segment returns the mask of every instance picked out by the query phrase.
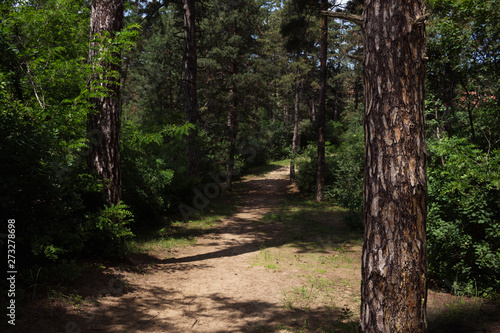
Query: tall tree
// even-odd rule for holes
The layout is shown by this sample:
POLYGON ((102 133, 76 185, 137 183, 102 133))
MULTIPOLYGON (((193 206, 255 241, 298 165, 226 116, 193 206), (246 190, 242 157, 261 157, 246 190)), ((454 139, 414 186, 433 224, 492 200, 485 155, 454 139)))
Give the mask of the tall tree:
POLYGON ((362 263, 362 277, 361 332, 423 332, 427 331, 426 314, 427 292, 426 288, 427 272, 426 245, 426 147, 424 133, 424 112, 426 67, 425 58, 426 41, 425 26, 425 8, 423 0, 365 1, 363 28, 364 32, 365 130, 365 160, 364 205, 365 227, 362 263))
MULTIPOLYGON (((197 85, 196 81, 197 73, 197 50, 196 41, 195 0, 183 0, 184 18, 185 53, 184 55, 185 85, 184 108, 187 121, 196 126, 198 119, 197 92, 197 85)), ((196 129, 191 129, 186 138, 186 147, 188 163, 188 171, 191 176, 199 178, 199 159, 196 141, 197 133, 196 129)))
POLYGON ((198 44, 200 64, 199 70, 200 80, 199 98, 204 101, 199 104, 205 105, 200 110, 201 119, 204 123, 206 132, 213 138, 213 144, 208 149, 213 151, 219 161, 224 160, 226 167, 226 190, 231 190, 233 180, 239 173, 241 164, 236 163, 241 156, 238 142, 242 128, 240 126, 251 113, 255 114, 255 105, 252 101, 259 75, 253 66, 259 54, 257 37, 260 33, 259 26, 262 22, 262 3, 251 0, 231 1, 214 0, 203 14, 204 18, 200 21, 200 29, 203 33, 198 44), (226 141, 220 140, 222 130, 226 132, 226 141), (224 149, 225 153, 221 154, 224 149))
POLYGON ((280 29, 281 34, 285 39, 284 44, 285 48, 289 53, 290 61, 295 73, 294 85, 295 89, 294 112, 294 121, 292 143, 292 150, 290 158, 290 180, 295 181, 295 165, 296 151, 298 147, 298 141, 300 137, 298 131, 299 114, 300 104, 299 88, 303 83, 306 76, 306 72, 311 69, 306 60, 314 50, 315 41, 312 27, 313 23, 313 13, 316 5, 306 0, 290 0, 282 10, 287 19, 282 21, 280 29))
MULTIPOLYGON (((325 174, 325 134, 326 92, 326 77, 327 70, 326 65, 327 61, 328 37, 328 20, 327 15, 321 14, 321 21, 320 56, 320 82, 319 101, 317 118, 318 126, 318 154, 317 161, 316 184, 316 201, 322 201, 323 197, 323 189, 325 174)), ((328 0, 322 0, 321 7, 324 11, 328 9, 328 0)))
POLYGON ((295 162, 297 151, 299 133, 298 129, 299 119, 299 106, 300 84, 300 77, 298 73, 295 84, 295 91, 294 114, 294 124, 293 128, 292 147, 292 152, 290 162, 290 181, 295 181, 296 177, 295 170, 295 162))
POLYGON ((364 210, 364 237, 362 261, 361 312, 360 316, 361 332, 426 332, 427 274, 426 231, 427 207, 426 146, 425 141, 424 114, 426 63, 425 5, 423 0, 366 0, 363 17, 348 13, 328 13, 329 16, 340 18, 362 25, 364 36, 364 92, 365 104, 364 121, 365 143, 364 210))
POLYGON ((96 171, 100 177, 108 182, 106 190, 109 204, 118 204, 121 199, 120 139, 120 119, 121 115, 119 78, 120 62, 119 57, 112 48, 117 33, 123 28, 124 10, 124 0, 91 0, 91 7, 90 34, 91 39, 89 51, 89 59, 93 72, 90 83, 92 92, 91 102, 94 109, 88 114, 87 131, 91 146, 88 161, 90 168, 96 171))

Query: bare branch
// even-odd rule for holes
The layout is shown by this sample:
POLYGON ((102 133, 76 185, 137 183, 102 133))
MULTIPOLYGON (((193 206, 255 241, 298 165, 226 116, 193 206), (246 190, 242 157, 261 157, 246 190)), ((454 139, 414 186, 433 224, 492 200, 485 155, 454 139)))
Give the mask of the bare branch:
POLYGON ((36 77, 34 77, 27 61, 25 61, 24 64, 26 68, 26 72, 29 79, 32 85, 35 96, 41 108, 41 109, 45 109, 45 101, 44 97, 43 90, 40 84, 37 85, 39 85, 42 99, 41 100, 37 92, 36 85, 36 77))
POLYGON ((346 56, 349 58, 362 62, 363 60, 363 56, 357 55, 355 55, 347 53, 346 56))
POLYGON ((324 10, 321 13, 326 16, 330 17, 337 18, 362 26, 363 20, 364 19, 360 16, 344 12, 336 12, 324 10))

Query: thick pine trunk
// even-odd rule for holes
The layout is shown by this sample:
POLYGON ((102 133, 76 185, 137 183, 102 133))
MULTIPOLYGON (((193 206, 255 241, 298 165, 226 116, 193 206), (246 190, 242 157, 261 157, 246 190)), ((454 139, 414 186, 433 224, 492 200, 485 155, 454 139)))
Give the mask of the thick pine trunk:
POLYGON ((114 38, 116 32, 120 31, 123 27, 124 7, 123 0, 92 0, 91 5, 90 38, 89 61, 93 67, 93 73, 91 85, 91 90, 100 96, 91 98, 91 102, 94 108, 88 115, 87 130, 90 143, 90 153, 88 157, 89 167, 97 172, 99 176, 107 181, 107 196, 110 204, 117 204, 121 199, 120 141, 120 120, 121 114, 119 76, 120 66, 119 55, 112 55, 116 59, 112 61, 101 56, 105 53, 109 53, 105 48, 106 43, 102 43, 103 39, 114 38))
POLYGON ((427 267, 426 250, 426 148, 424 134, 425 48, 426 44, 425 27, 423 23, 424 0, 365 0, 364 24, 365 44, 364 72, 365 94, 365 167, 364 202, 365 230, 362 261, 362 277, 361 332, 426 332, 427 267))
MULTIPOLYGON (((321 48, 320 67, 320 81, 319 102, 317 118, 318 122, 318 150, 317 161, 316 184, 316 201, 320 202, 323 198, 323 189, 325 174, 325 135, 326 91, 326 66, 327 54, 328 32, 328 23, 326 15, 322 15, 321 30, 321 37, 320 44, 321 48)), ((326 11, 328 3, 326 0, 322 0, 322 9, 326 11)))
MULTIPOLYGON (((195 0, 183 0, 184 18, 185 53, 184 58, 185 84, 184 90, 185 94, 185 116, 187 121, 196 126, 198 121, 197 98, 197 87, 196 83, 197 71, 197 55, 196 36, 195 13, 195 0)), ((199 178, 199 157, 196 140, 197 136, 197 129, 191 129, 186 138, 186 151, 188 163, 188 172, 191 176, 199 178)))

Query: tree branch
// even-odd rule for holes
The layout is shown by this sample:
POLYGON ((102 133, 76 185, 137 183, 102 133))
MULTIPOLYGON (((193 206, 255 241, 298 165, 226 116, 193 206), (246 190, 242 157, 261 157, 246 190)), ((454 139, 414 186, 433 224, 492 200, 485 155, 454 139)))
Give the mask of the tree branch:
POLYGON ((346 56, 349 58, 362 62, 363 60, 363 56, 357 55, 355 55, 347 53, 346 56))
POLYGON ((424 24, 430 16, 429 12, 428 14, 427 12, 426 14, 419 16, 412 22, 412 26, 415 27, 424 24))
POLYGON ((326 10, 322 10, 324 11, 321 11, 322 15, 328 16, 330 17, 337 18, 362 26, 363 20, 364 19, 360 16, 344 12, 335 12, 326 10))

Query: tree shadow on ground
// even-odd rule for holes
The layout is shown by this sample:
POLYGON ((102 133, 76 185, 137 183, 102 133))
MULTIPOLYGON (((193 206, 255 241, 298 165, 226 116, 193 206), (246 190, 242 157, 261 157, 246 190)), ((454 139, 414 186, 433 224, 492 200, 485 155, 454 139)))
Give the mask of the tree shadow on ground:
POLYGON ((472 298, 460 296, 455 296, 448 293, 441 292, 429 291, 427 311, 428 313, 428 333, 467 333, 471 332, 500 333, 500 301, 489 301, 479 298, 472 298))
POLYGON ((357 323, 349 319, 341 309, 323 307, 315 309, 286 309, 258 299, 247 301, 240 301, 234 298, 215 294, 207 296, 183 295, 180 291, 159 287, 135 286, 135 290, 141 292, 132 298, 125 291, 111 296, 106 306, 101 306, 99 302, 71 310, 66 306, 54 306, 49 309, 42 309, 36 317, 24 318, 16 328, 16 332, 37 332, 52 333, 69 332, 73 333, 94 332, 128 333, 133 332, 176 332, 183 333, 188 331, 203 332, 207 331, 224 333, 231 332, 275 332, 281 329, 298 332, 306 327, 308 331, 315 332, 321 330, 328 332, 355 332, 357 323), (220 324, 210 322, 213 317, 221 318, 220 324))

